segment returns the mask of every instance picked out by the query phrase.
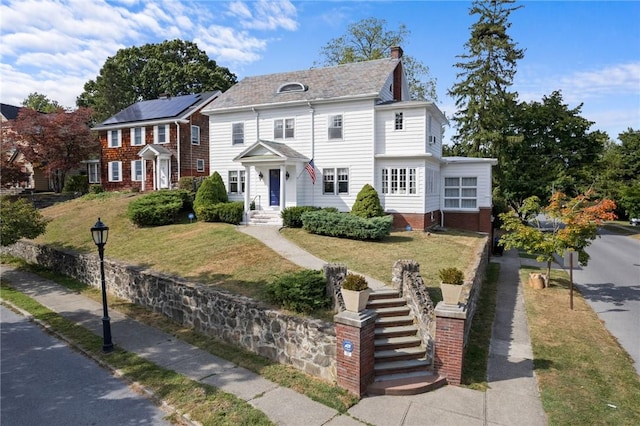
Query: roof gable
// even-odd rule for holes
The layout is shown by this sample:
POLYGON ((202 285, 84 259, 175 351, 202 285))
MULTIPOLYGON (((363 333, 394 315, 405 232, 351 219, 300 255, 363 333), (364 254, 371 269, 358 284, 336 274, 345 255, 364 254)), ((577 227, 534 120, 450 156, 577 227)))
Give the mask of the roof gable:
POLYGON ((232 160, 235 161, 243 161, 245 162, 253 160, 259 161, 272 159, 289 160, 309 162, 308 158, 292 148, 285 144, 277 142, 264 140, 261 139, 246 149, 232 160))
POLYGON ((304 70, 258 76, 248 77, 233 86, 203 110, 204 113, 227 109, 274 104, 359 97, 378 97, 389 78, 400 63, 399 59, 387 58, 376 60, 352 63, 322 68, 313 68, 304 70), (278 90, 289 85, 297 85, 303 90, 290 90, 286 91, 278 90))
POLYGON ((101 123, 98 127, 145 121, 160 120, 181 119, 187 117, 192 113, 199 109, 216 95, 220 93, 219 91, 212 91, 197 94, 193 94, 173 97, 168 97, 138 102, 124 109, 101 123))
POLYGON ((17 119, 18 114, 21 109, 21 107, 19 107, 2 103, 0 103, 0 111, 4 120, 13 120, 17 119))

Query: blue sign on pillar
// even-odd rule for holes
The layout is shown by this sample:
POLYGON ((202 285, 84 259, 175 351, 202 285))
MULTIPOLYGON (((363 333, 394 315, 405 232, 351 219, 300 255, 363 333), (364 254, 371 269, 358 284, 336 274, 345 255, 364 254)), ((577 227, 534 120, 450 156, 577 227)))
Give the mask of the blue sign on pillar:
POLYGON ((343 347, 344 352, 344 356, 352 357, 352 354, 354 346, 352 341, 348 340, 344 340, 342 345, 343 347))

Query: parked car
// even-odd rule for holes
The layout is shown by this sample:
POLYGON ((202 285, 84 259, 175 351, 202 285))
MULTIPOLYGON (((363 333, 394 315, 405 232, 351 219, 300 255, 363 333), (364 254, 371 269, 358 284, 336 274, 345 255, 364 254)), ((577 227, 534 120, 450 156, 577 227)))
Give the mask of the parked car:
POLYGON ((629 220, 630 225, 635 226, 640 226, 640 218, 630 218, 630 222, 629 220))

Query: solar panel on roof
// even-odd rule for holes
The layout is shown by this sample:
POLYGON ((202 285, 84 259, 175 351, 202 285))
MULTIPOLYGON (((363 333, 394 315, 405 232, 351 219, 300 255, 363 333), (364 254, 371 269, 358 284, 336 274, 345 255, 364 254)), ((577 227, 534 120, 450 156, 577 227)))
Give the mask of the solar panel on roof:
POLYGON ((102 123, 103 125, 124 123, 129 122, 150 120, 175 117, 179 115, 201 99, 201 94, 193 94, 175 97, 170 97, 159 99, 138 102, 126 108, 102 123))

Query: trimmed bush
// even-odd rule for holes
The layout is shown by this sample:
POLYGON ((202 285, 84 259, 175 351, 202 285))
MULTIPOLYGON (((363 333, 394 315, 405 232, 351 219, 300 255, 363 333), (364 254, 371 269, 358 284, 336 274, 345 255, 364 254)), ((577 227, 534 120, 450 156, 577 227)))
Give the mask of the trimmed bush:
POLYGON ((180 212, 184 209, 185 204, 185 200, 190 200, 190 196, 187 191, 179 190, 162 190, 145 195, 130 203, 127 210, 127 216, 133 223, 139 226, 158 226, 171 224, 176 222, 180 212))
POLYGON ((214 174, 204 180, 196 192, 196 196, 194 202, 194 209, 198 210, 203 207, 210 206, 220 203, 224 203, 228 201, 227 192, 219 172, 214 172, 214 174))
POLYGON ((365 184, 358 194, 355 202, 351 210, 351 214, 364 218, 371 218, 384 216, 384 211, 381 205, 377 191, 370 184, 365 184))
POLYGON ((97 194, 102 193, 104 192, 104 188, 99 184, 92 184, 89 189, 89 192, 92 194, 97 194))
POLYGON ((381 217, 375 217, 366 219, 355 215, 321 210, 308 212, 302 214, 303 229, 315 234, 360 240, 380 240, 389 235, 394 218, 390 215, 381 217))
POLYGON ((194 179, 193 177, 189 176, 184 176, 179 179, 178 186, 178 188, 184 190, 188 191, 193 192, 195 193, 194 186, 195 186, 194 179))
POLYGON ((296 228, 302 228, 303 224, 301 218, 302 214, 309 211, 316 211, 321 209, 319 207, 311 206, 298 206, 294 207, 290 207, 286 208, 281 212, 281 216, 283 220, 283 226, 287 227, 296 228))
POLYGON ((341 287, 346 290, 357 291, 363 291, 369 288, 366 280, 364 276, 357 274, 351 273, 347 273, 346 278, 341 282, 341 287))
POLYGON ((67 178, 64 185, 63 192, 69 193, 73 193, 77 192, 81 194, 85 194, 89 192, 88 176, 84 175, 75 175, 67 178))
POLYGON ((267 285, 267 294, 270 301, 286 309, 300 313, 308 313, 315 310, 328 308, 332 305, 332 300, 326 293, 326 280, 321 271, 307 270, 297 272, 283 275, 267 285))
POLYGON ((213 205, 206 205, 195 208, 196 217, 200 220, 207 222, 221 222, 233 224, 238 224, 242 221, 244 210, 244 204, 241 200, 237 202, 218 203, 213 205))

